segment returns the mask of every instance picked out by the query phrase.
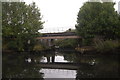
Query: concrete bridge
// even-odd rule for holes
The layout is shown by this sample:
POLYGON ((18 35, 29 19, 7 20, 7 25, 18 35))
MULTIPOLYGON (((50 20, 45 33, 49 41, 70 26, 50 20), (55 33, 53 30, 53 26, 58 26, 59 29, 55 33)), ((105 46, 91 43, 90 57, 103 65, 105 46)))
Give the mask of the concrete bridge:
POLYGON ((65 32, 61 33, 46 33, 42 35, 44 36, 40 37, 37 37, 37 39, 68 39, 69 38, 70 39, 81 38, 80 36, 77 36, 75 32, 65 32))
POLYGON ((54 40, 63 39, 81 39, 81 37, 76 35, 76 33, 74 32, 65 32, 61 33, 44 33, 41 37, 37 37, 36 39, 41 41, 41 43, 43 43, 47 45, 48 46, 53 46, 54 45, 53 42, 54 40))

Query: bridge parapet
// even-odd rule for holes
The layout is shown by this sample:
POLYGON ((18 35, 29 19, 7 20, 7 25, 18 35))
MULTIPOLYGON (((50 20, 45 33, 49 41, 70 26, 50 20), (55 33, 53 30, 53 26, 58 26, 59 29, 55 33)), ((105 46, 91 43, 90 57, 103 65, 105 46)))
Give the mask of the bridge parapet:
POLYGON ((42 38, 43 37, 54 36, 75 36, 77 34, 74 32, 64 32, 62 33, 47 33, 43 34, 42 38))

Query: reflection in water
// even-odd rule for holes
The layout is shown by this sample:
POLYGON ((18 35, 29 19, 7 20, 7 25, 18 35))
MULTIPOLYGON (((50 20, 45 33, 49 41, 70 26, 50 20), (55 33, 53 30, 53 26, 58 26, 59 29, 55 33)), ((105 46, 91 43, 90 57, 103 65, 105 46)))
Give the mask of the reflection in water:
POLYGON ((63 56, 55 55, 57 56, 47 57, 42 57, 41 61, 39 62, 68 62, 70 61, 64 60, 64 57, 63 56))
POLYGON ((31 63, 31 58, 29 58, 24 61, 27 61, 29 63, 31 63))
POLYGON ((2 67, 3 71, 2 69, 3 73, 2 71, 3 74, 2 75, 3 78, 41 78, 42 79, 43 74, 41 73, 39 73, 39 70, 42 68, 35 66, 35 64, 31 61, 33 60, 27 57, 31 57, 27 55, 29 54, 25 55, 27 54, 12 53, 11 54, 9 53, 3 53, 3 59, 2 57, 3 62, 2 67), (25 61, 26 60, 28 61, 25 61))
POLYGON ((62 56, 56 56, 55 58, 55 62, 68 62, 70 61, 64 60, 64 57, 62 56))
POLYGON ((118 63, 119 65, 118 61, 118 57, 115 55, 111 55, 107 56, 103 55, 104 56, 100 55, 97 56, 94 55, 90 57, 94 58, 89 62, 90 66, 81 67, 78 71, 77 69, 77 76, 75 77, 80 78, 118 78, 119 77, 118 68, 119 68, 118 63))
POLYGON ((44 73, 44 78, 76 78, 76 70, 72 70, 58 69, 41 69, 40 72, 44 73))
POLYGON ((86 54, 82 55, 80 53, 74 52, 50 52, 46 53, 47 52, 43 53, 38 53, 40 54, 34 53, 33 54, 25 53, 24 54, 22 53, 3 53, 3 72, 3 78, 77 78, 75 79, 82 78, 117 78, 119 77, 118 70, 118 56, 116 55, 97 55, 98 54, 90 55, 86 54), (79 68, 75 70, 65 69, 58 69, 57 66, 61 67, 62 67, 62 64, 68 64, 75 63, 79 64, 81 65, 75 65, 79 68), (41 62, 46 64, 50 67, 46 67, 42 68, 42 66, 36 66, 41 63, 41 62), (59 65, 53 65, 57 63, 55 62, 60 63, 60 62, 62 63, 61 66, 59 65), (55 68, 51 69, 50 66, 52 66, 52 65, 57 68, 55 68), (83 63, 85 63, 85 64, 81 64, 83 63), (85 65, 86 63, 88 65, 85 65))

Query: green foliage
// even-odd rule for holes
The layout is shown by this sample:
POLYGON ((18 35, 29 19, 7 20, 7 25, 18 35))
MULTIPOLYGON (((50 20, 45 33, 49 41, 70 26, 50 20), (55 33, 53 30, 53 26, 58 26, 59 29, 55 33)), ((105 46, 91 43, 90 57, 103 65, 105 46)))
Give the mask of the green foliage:
POLYGON ((118 48, 120 47, 120 42, 118 41, 106 40, 107 41, 98 40, 95 44, 95 49, 96 47, 97 51, 102 52, 113 51, 118 48))
POLYGON ((42 26, 43 22, 41 21, 41 17, 40 10, 36 7, 35 3, 33 3, 29 5, 28 5, 23 2, 3 2, 2 5, 2 30, 3 34, 2 32, 3 42, 4 44, 2 45, 7 45, 8 49, 19 50, 19 51, 24 50, 28 50, 32 49, 35 42, 35 39, 38 34, 39 34, 38 30, 42 29, 42 26))
POLYGON ((89 46, 93 44, 93 42, 91 38, 86 38, 82 40, 81 43, 82 46, 89 46))
POLYGON ((55 44, 61 47, 65 47, 74 48, 77 44, 75 39, 65 39, 63 40, 59 40, 55 41, 55 44))
POLYGON ((86 2, 80 9, 79 13, 78 14, 77 22, 76 27, 78 35, 82 36, 82 37, 87 39, 88 38, 94 38, 96 36, 102 36, 106 39, 114 39, 119 38, 120 34, 120 29, 118 15, 115 11, 114 7, 114 3, 112 2, 103 2, 105 3, 96 2, 92 3, 94 2, 86 2))
POLYGON ((33 49, 35 51, 40 51, 45 50, 45 47, 39 44, 37 45, 35 45, 33 49))

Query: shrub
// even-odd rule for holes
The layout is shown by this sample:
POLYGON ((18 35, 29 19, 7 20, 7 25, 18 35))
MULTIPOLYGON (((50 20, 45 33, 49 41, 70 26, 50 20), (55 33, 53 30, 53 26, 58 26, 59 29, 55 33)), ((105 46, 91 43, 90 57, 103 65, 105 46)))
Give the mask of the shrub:
POLYGON ((45 50, 44 46, 43 46, 39 44, 38 44, 34 46, 33 50, 36 51, 40 51, 45 50))
POLYGON ((77 45, 77 41, 74 39, 65 39, 61 40, 58 40, 54 43, 60 47, 63 47, 66 48, 64 47, 69 48, 73 48, 77 45))
POLYGON ((111 40, 105 40, 107 41, 99 40, 95 42, 95 47, 97 50, 98 51, 104 53, 102 52, 115 51, 119 46, 120 48, 120 42, 116 40, 115 41, 111 40))

